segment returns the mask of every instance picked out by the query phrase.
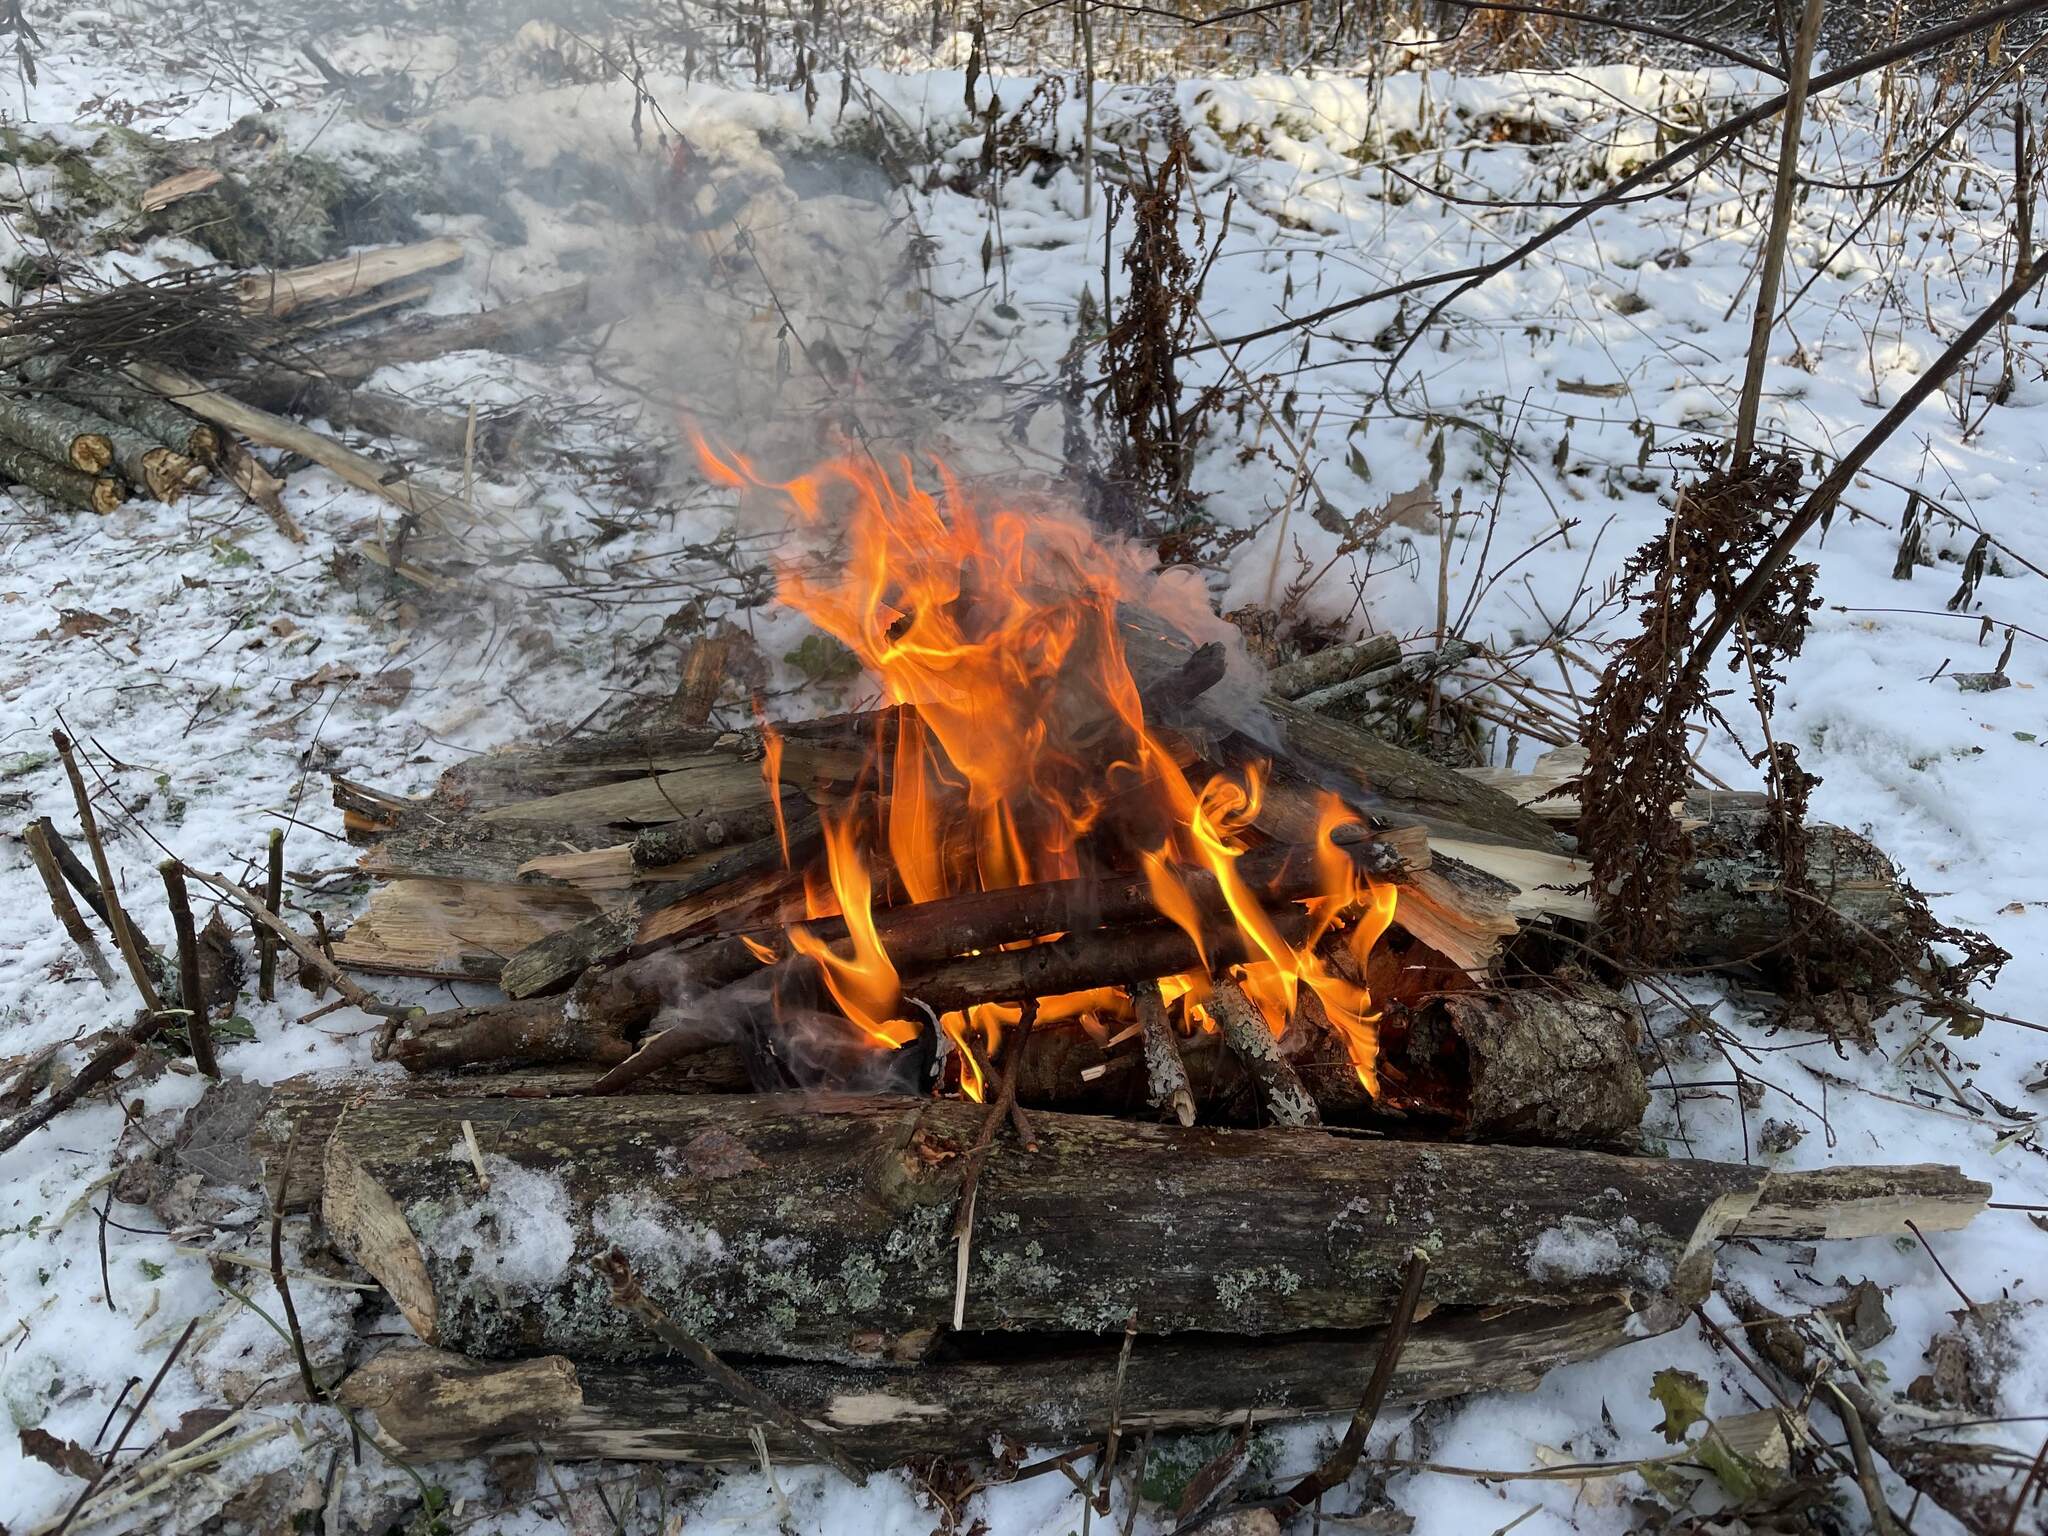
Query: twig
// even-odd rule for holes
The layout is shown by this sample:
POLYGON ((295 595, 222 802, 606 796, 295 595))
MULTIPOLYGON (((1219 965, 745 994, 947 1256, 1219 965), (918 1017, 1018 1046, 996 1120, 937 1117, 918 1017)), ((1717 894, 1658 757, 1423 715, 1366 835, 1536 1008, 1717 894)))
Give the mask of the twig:
MULTIPOLYGON (((271 828, 268 838, 266 881, 263 898, 266 909, 274 916, 280 912, 282 903, 284 833, 282 828, 271 828)), ((258 923, 255 927, 259 956, 259 999, 273 1002, 275 995, 277 939, 258 923)))
POLYGON ((124 1423, 118 1436, 103 1458, 99 1470, 82 1491, 53 1532, 53 1536, 59 1536, 70 1527, 87 1501, 105 1478, 127 1437, 167 1375, 171 1367, 199 1325, 201 1317, 194 1317, 188 1323, 172 1346, 162 1364, 124 1423))
POLYGON ((461 1123, 461 1132, 478 1181, 480 1192, 488 1196, 491 1186, 491 1181, 487 1171, 472 1121, 465 1118, 461 1123))
POLYGON ((271 1210, 270 1231, 270 1275, 280 1298, 301 1378, 310 1400, 315 1403, 324 1402, 327 1395, 315 1377, 289 1288, 282 1251, 282 1228, 288 1190, 288 1182, 301 1123, 299 1117, 294 1117, 288 1135, 271 1210))
POLYGON ((1384 1402, 1421 1301, 1424 1281, 1430 1265, 1427 1255, 1418 1248, 1411 1255, 1405 1275, 1402 1293, 1383 1337, 1379 1353, 1362 1398, 1337 1449, 1322 1464, 1283 1496, 1286 1513, 1282 1521, 1307 1508, 1325 1493, 1346 1481, 1358 1464, 1369 1433, 1384 1402))
POLYGON ((1786 92, 1779 161, 1769 230, 1758 270, 1758 292, 1743 383, 1738 404, 1731 463, 1734 472, 1741 473, 1752 452, 1763 383, 1776 317, 1776 305, 1793 211, 1801 135, 1811 66, 1825 0, 1805 0, 1786 92))
POLYGON ((1931 1244, 1913 1220, 1907 1218, 1904 1223, 1919 1241, 1943 1277, 1972 1314, 1981 1317, 1981 1312, 1977 1305, 1962 1289, 1948 1270, 1931 1244))
POLYGON ((48 816, 41 816, 36 822, 66 881, 98 918, 112 930, 112 925, 104 896, 98 883, 71 849, 68 843, 48 816))
POLYGON ((1148 1100, 1155 1109, 1169 1109, 1184 1128, 1195 1124, 1197 1107, 1175 1035, 1156 982, 1148 981, 1133 986, 1131 990, 1142 1033, 1143 1052, 1146 1065, 1148 1100))
POLYGON ((50 1092, 42 1101, 25 1110, 0 1130, 0 1152, 7 1151, 108 1079, 170 1021, 171 1016, 158 1012, 148 1012, 133 1027, 94 1055, 65 1085, 50 1092))
POLYGON ((1282 1054, 1261 1010, 1234 980, 1218 981, 1204 1007, 1217 1024, 1225 1044, 1258 1088, 1261 1102, 1273 1123, 1287 1127, 1313 1127, 1321 1124, 1320 1108, 1282 1054))
MULTIPOLYGON (((191 877, 215 890, 242 909, 291 949, 300 962, 303 975, 316 976, 331 982, 347 1002, 369 1014, 400 1022, 423 1012, 418 1006, 383 1003, 346 975, 339 966, 264 906, 263 901, 245 888, 221 876, 188 869, 191 877)), ((316 926, 321 926, 316 912, 316 926)))
POLYGON ((1301 696, 1294 701, 1302 709, 1317 710, 1362 692, 1394 683, 1414 683, 1434 678, 1455 668, 1475 654, 1476 647, 1460 638, 1447 638, 1435 649, 1409 656, 1394 664, 1363 673, 1301 696))
POLYGON ((1136 1310, 1128 1318, 1120 1351, 1111 1400, 1109 1424, 1104 1454, 1093 1478, 1096 1490, 1092 1503, 1084 1502, 1081 1536, 1088 1536, 1091 1512, 1109 1516, 1111 1484, 1121 1438, 1121 1409, 1127 1371, 1138 1330, 1136 1310))
POLYGON ((1870 1448, 1862 1420, 1855 1406, 1834 1381, 1826 1381, 1826 1385, 1839 1404, 1838 1416, 1843 1424, 1850 1443, 1856 1481, 1878 1536, 1898 1536, 1897 1524, 1878 1484, 1870 1448))
POLYGON ((113 936, 146 1007, 154 1012, 163 1006, 152 982, 138 934, 129 923, 121 906, 89 795, 75 758, 73 744, 62 730, 52 730, 52 739, 70 781, 83 836, 93 857, 94 867, 113 936))
POLYGON ((167 891, 178 949, 180 1001, 186 1015, 187 1033, 194 1062, 206 1076, 217 1079, 220 1074, 214 1050, 200 972, 198 943, 182 865, 175 857, 161 862, 160 871, 167 891))
POLYGON ((864 1486, 866 1474, 843 1450, 746 1377, 728 1365, 706 1345, 676 1324, 647 1296, 634 1275, 625 1254, 614 1247, 599 1262, 612 1287, 614 1304, 637 1315, 662 1342, 683 1355, 737 1402, 780 1427, 821 1462, 829 1463, 857 1486, 864 1486))
POLYGON ((117 983, 116 973, 72 899, 42 825, 31 822, 21 834, 46 888, 53 912, 104 988, 111 992, 117 983))
POLYGON ((2017 1536, 2020 1521, 2030 1490, 2048 1466, 2048 1437, 2044 1437, 2042 1446, 2016 1493, 2005 1525, 2004 1536, 2017 1536))
POLYGON ((956 1256, 956 1284, 952 1327, 957 1331, 963 1329, 972 1232, 979 1179, 998 1129, 1014 1107, 1025 1039, 1035 1022, 1036 1001, 1026 1001, 1020 1021, 1004 1041, 995 1100, 989 1106, 974 1144, 968 1149, 960 1202, 955 1222, 956 1256))

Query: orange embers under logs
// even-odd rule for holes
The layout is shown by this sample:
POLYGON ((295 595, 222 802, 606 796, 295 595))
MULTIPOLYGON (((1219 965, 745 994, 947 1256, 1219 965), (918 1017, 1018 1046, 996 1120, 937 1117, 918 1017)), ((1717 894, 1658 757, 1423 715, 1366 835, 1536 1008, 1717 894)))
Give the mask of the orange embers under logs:
MULTIPOLYGON (((1291 945, 1235 871, 1259 807, 1263 764, 1193 784, 1147 720, 1119 633, 1119 602, 1129 599, 1126 565, 1075 522, 1046 511, 980 506, 941 468, 933 492, 918 485, 907 462, 893 476, 866 458, 843 458, 789 482, 764 482, 747 461, 697 441, 706 474, 737 489, 776 493, 806 522, 832 524, 831 565, 790 561, 779 573, 779 597, 852 649, 898 707, 892 740, 878 735, 872 775, 888 792, 858 794, 822 817, 826 867, 805 872, 810 916, 843 915, 850 937, 834 946, 797 925, 790 945, 817 962, 837 1007, 876 1046, 895 1049, 918 1035, 894 965, 872 922, 879 868, 891 899, 918 902, 1126 867, 1134 853, 1160 913, 1189 933, 1206 966, 1161 982, 1168 1001, 1182 997, 1188 1028, 1204 1027, 1209 929, 1183 877, 1196 869, 1212 875, 1251 960, 1231 968, 1279 1036, 1308 990, 1344 1041, 1365 1087, 1375 1089, 1376 1018, 1366 989, 1334 972, 1317 949, 1339 927, 1357 973, 1394 914, 1395 888, 1366 881, 1332 834, 1356 816, 1330 796, 1318 829, 1319 894, 1310 901, 1307 938, 1291 945)), ((1121 988, 1039 999, 1039 1018, 1129 1017, 1132 1006, 1121 988)), ((956 1043, 972 1032, 992 1052, 1020 1009, 988 1003, 939 1019, 956 1043)), ((978 1098, 981 1085, 972 1052, 962 1051, 962 1087, 978 1098)))

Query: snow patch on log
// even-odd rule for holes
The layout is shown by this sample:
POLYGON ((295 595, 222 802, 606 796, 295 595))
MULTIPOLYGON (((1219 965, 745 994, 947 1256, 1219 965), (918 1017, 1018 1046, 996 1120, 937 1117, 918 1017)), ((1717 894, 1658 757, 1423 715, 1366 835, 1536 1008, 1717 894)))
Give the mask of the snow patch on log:
POLYGON ((1669 1262, 1645 1249, 1641 1225, 1634 1216, 1625 1216, 1611 1222, 1570 1215, 1538 1235, 1529 1252, 1528 1273, 1538 1281, 1605 1279, 1625 1275, 1652 1293, 1665 1290, 1672 1280, 1669 1262))
MULTIPOLYGON (((576 1250, 571 1195, 560 1179, 492 1153, 483 1160, 491 1185, 478 1199, 450 1208, 435 1202, 421 1202, 407 1210, 420 1232, 429 1233, 436 1248, 467 1265, 470 1273, 504 1291, 536 1292, 554 1284, 567 1270, 576 1250)), ((458 1139, 446 1156, 467 1166, 471 1160, 467 1146, 458 1139)))

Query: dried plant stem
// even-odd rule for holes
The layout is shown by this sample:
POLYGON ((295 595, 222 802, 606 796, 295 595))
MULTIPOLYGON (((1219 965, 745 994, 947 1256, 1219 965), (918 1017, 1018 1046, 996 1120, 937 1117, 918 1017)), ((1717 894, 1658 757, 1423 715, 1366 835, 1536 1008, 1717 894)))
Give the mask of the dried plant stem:
POLYGON ((1838 1415, 1849 1440, 1857 1484, 1871 1518, 1876 1536, 1899 1536, 1899 1528, 1878 1484, 1871 1450, 1860 1414, 1839 1386, 1830 1380, 1826 1385, 1838 1403, 1838 1415))
POLYGON ((1412 1253, 1406 1269, 1402 1293, 1382 1339, 1381 1346, 1363 1396, 1337 1449, 1313 1472, 1284 1494, 1284 1507, 1290 1516, 1310 1506, 1323 1494, 1348 1479, 1360 1460, 1370 1431, 1383 1404, 1421 1302, 1423 1285, 1430 1264, 1427 1255, 1419 1248, 1412 1253))
POLYGON ((719 1386, 729 1397, 781 1428, 821 1462, 830 1464, 857 1486, 865 1485, 866 1471, 823 1434, 731 1366, 695 1336, 682 1329, 645 1294, 623 1253, 614 1248, 599 1262, 612 1286, 614 1304, 640 1318, 662 1342, 681 1354, 719 1386))
MULTIPOLYGON (((265 908, 274 918, 281 911, 282 894, 284 834, 282 828, 271 828, 268 839, 266 879, 263 898, 265 908)), ((274 934, 258 922, 255 926, 259 957, 259 998, 264 1001, 275 1000, 277 940, 274 934)))
POLYGON ((73 743, 61 730, 52 731, 52 739, 70 781, 82 832, 90 851, 112 934, 147 1009, 158 1011, 163 1004, 152 982, 140 937, 122 909, 88 792, 76 760, 73 743))
MULTIPOLYGON (((299 935, 251 892, 223 877, 189 869, 190 877, 213 889, 239 907, 291 949, 300 962, 302 976, 310 981, 330 981, 348 1003, 374 1016, 401 1021, 424 1011, 416 1007, 383 1003, 354 981, 327 955, 299 935)), ((316 926, 323 927, 316 912, 316 926)), ((313 992, 317 997, 324 986, 313 992)))
POLYGON ((1797 181, 1799 148, 1812 61, 1825 0, 1805 0, 1785 101, 1780 151, 1770 225, 1758 272, 1759 283, 1744 379, 1737 410, 1732 463, 1739 471, 1753 449, 1765 369, 1767 365, 1797 181))
POLYGON ((117 981, 116 973, 72 899, 43 826, 39 823, 32 823, 24 829, 23 836, 48 893, 52 909, 65 931, 106 990, 112 991, 117 981))
POLYGON ((195 1065, 209 1077, 219 1077, 200 972, 198 942, 182 865, 177 859, 166 859, 159 866, 169 900, 178 949, 180 1002, 186 1014, 187 1030, 195 1065))
POLYGON ((124 1423, 121 1431, 103 1459, 98 1474, 90 1480, 55 1529, 53 1536, 60 1536, 77 1518, 81 1510, 101 1484, 125 1441, 182 1351, 203 1319, 195 1316, 186 1326, 172 1346, 162 1364, 124 1423))

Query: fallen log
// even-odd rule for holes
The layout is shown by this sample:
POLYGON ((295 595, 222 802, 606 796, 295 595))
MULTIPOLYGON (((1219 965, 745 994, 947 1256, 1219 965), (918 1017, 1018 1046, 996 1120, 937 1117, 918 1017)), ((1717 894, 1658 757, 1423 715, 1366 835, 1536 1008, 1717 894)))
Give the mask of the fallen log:
POLYGON ((87 412, 80 412, 80 422, 109 443, 113 465, 130 484, 168 506, 205 482, 209 472, 205 467, 130 426, 87 412))
POLYGON ((350 299, 398 280, 459 264, 465 255, 460 241, 443 237, 411 244, 374 249, 307 266, 252 274, 237 283, 237 292, 245 307, 279 319, 306 307, 350 299))
MULTIPOLYGON (((951 1228, 982 1106, 833 1096, 374 1103, 344 1114, 327 1145, 322 1215, 338 1246, 382 1283, 423 1341, 482 1357, 554 1352, 595 1359, 631 1356, 645 1345, 620 1331, 596 1257, 618 1245, 639 1268, 650 1297, 713 1350, 866 1363, 918 1357, 952 1316, 956 1285, 951 1228), (491 1182, 482 1190, 459 1127, 471 1120, 491 1182)), ((1429 1298, 1435 1306, 1579 1305, 1620 1296, 1639 1310, 1698 1288, 1718 1237, 1822 1235, 1830 1221, 1797 1194, 1801 1177, 1734 1165, 1624 1158, 1590 1151, 1384 1142, 1310 1131, 1180 1130, 1088 1116, 1034 1114, 1039 1153, 998 1152, 981 1171, 966 1315, 1001 1332, 1119 1333, 1134 1311, 1143 1334, 1214 1332, 1251 1335, 1376 1326, 1388 1318, 1409 1252, 1420 1243, 1433 1251, 1429 1298)), ((1990 1192, 1946 1169, 1912 1172, 1940 1196, 1937 1228, 1969 1219, 1990 1192)))
POLYGON ((314 351, 303 360, 303 367, 341 382, 356 382, 393 363, 422 361, 465 350, 509 351, 540 346, 603 323, 609 311, 593 301, 589 283, 580 283, 471 315, 429 318, 388 329, 375 336, 314 351))
POLYGON ((68 506, 102 515, 113 511, 125 501, 126 493, 119 481, 109 476, 87 474, 54 462, 24 448, 0 443, 0 481, 25 486, 68 506))
POLYGON ((467 413, 414 402, 400 395, 344 384, 277 366, 223 381, 231 393, 257 408, 299 416, 322 418, 337 427, 410 440, 448 458, 461 461, 473 454, 478 464, 495 465, 514 461, 532 423, 523 409, 479 409, 473 425, 467 413))
POLYGON ((113 463, 113 448, 106 438, 94 429, 85 412, 61 400, 23 400, 0 396, 0 438, 54 463, 88 475, 99 475, 113 463))
MULTIPOLYGON (((1240 1340, 1139 1339, 1118 1386, 1118 1347, 1057 1347, 1031 1356, 931 1359, 913 1371, 783 1362, 746 1365, 747 1374, 779 1402, 832 1434, 835 1444, 876 1466, 922 1455, 983 1456, 1000 1440, 1027 1445, 1073 1444, 1101 1433, 1117 1403, 1125 1436, 1289 1421, 1353 1409, 1379 1350, 1377 1329, 1259 1344, 1240 1340)), ((431 1459, 530 1453, 536 1442, 552 1456, 713 1462, 754 1461, 752 1431, 765 1428, 770 1453, 780 1460, 803 1459, 795 1440, 730 1402, 702 1377, 668 1362, 576 1362, 560 1355, 508 1362, 485 1362, 410 1344, 389 1349, 354 1372, 339 1388, 344 1404, 373 1414, 379 1442, 406 1458, 431 1459)), ((1497 1315, 1445 1308, 1414 1326, 1395 1372, 1389 1400, 1412 1404, 1484 1390, 1531 1390, 1553 1367, 1593 1357, 1654 1330, 1644 1317, 1613 1301, 1581 1307, 1524 1309, 1497 1315)))
POLYGON ((117 376, 67 376, 64 382, 65 396, 103 416, 129 427, 187 459, 207 466, 218 463, 222 447, 221 435, 211 426, 166 401, 161 395, 132 380, 117 376))

